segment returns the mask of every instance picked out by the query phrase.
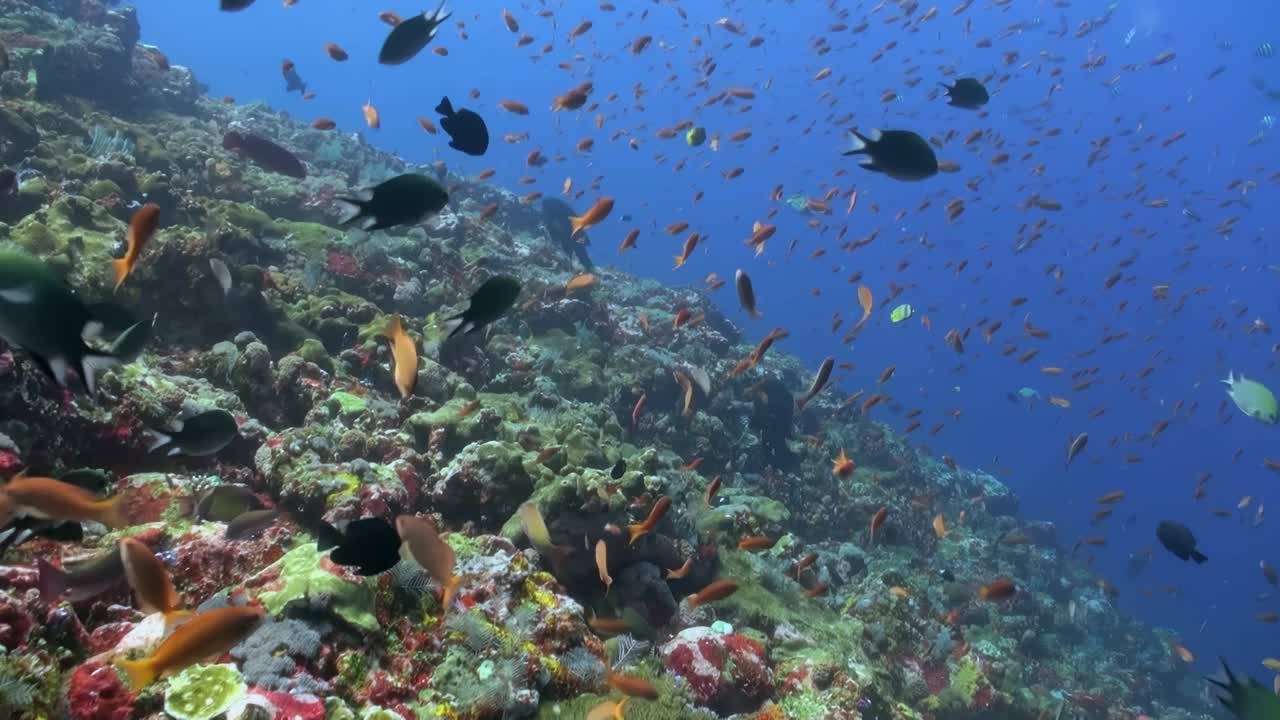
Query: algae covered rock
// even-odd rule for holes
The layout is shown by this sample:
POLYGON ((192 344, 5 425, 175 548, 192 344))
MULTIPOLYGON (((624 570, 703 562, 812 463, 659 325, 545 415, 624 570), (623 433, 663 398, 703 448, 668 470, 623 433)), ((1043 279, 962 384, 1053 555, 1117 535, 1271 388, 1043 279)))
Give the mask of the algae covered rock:
POLYGON ((294 607, 304 611, 327 613, 366 633, 378 632, 379 625, 374 613, 375 594, 372 586, 346 569, 334 565, 323 558, 315 543, 302 543, 250 581, 248 585, 262 588, 258 598, 273 616, 278 616, 294 607))
POLYGON ((165 712, 175 720, 210 720, 224 713, 243 697, 248 689, 244 679, 234 664, 196 665, 187 668, 169 680, 165 695, 165 712))

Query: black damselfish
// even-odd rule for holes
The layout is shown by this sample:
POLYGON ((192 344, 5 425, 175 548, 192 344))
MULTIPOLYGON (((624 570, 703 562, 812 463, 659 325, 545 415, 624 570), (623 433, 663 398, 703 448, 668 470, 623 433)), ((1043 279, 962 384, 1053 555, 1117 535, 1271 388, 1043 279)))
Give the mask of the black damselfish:
POLYGON ((445 11, 445 1, 433 13, 426 12, 402 21, 393 28, 384 42, 379 54, 379 63, 389 65, 396 65, 404 63, 416 56, 435 36, 439 26, 450 17, 451 13, 445 11))
POLYGON ((471 296, 470 304, 466 311, 449 319, 447 324, 457 323, 450 331, 449 338, 462 334, 470 334, 501 318, 513 305, 521 290, 521 284, 513 278, 499 275, 486 280, 471 296))
POLYGON ((339 221, 344 225, 359 221, 362 230, 373 231, 417 223, 441 211, 449 200, 448 193, 442 185, 430 177, 416 174, 404 174, 390 179, 361 193, 359 197, 338 197, 338 201, 348 207, 348 214, 339 221))
POLYGON ((489 134, 484 121, 476 112, 466 109, 455 110, 446 95, 435 109, 442 117, 440 125, 451 138, 449 146, 464 153, 475 156, 481 156, 488 150, 489 134))

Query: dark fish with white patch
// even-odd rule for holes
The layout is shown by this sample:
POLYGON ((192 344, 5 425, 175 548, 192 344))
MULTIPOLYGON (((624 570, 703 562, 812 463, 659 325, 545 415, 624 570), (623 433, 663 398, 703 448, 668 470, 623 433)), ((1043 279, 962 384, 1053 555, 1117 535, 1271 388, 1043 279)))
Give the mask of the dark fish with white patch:
POLYGON ((176 421, 170 429, 163 432, 152 429, 146 430, 152 439, 149 452, 166 455, 171 457, 181 455, 200 457, 215 454, 232 442, 238 435, 238 425, 233 415, 225 410, 215 408, 205 411, 186 419, 176 421))
POLYGON ((757 310, 756 303, 756 299, 752 283, 748 275, 743 270, 737 269, 735 276, 735 281, 739 303, 743 310, 747 312, 752 318, 759 318, 763 314, 757 310))
POLYGON ((451 13, 445 11, 446 2, 442 1, 439 7, 433 12, 426 12, 402 21, 394 26, 384 42, 379 54, 379 63, 387 65, 398 65, 406 62, 414 57, 434 39, 439 26, 450 17, 451 13))
POLYGON ((489 133, 483 119, 476 112, 466 109, 455 110, 447 95, 435 109, 442 117, 440 125, 451 138, 449 146, 463 153, 475 156, 484 156, 489 144, 489 133))
POLYGON ((256 0, 220 0, 220 10, 225 11, 238 11, 246 9, 253 4, 256 0))
POLYGON ((200 520, 228 523, 233 521, 245 513, 262 509, 265 505, 249 487, 241 484, 220 485, 201 495, 194 508, 195 514, 200 520))
POLYGON ((73 563, 69 563, 60 568, 53 565, 43 558, 37 559, 38 587, 41 599, 45 603, 51 605, 64 598, 70 602, 78 602, 92 598, 120 584, 125 578, 125 571, 118 545, 114 543, 110 548, 100 553, 73 563))
POLYGON ((109 352, 89 347, 85 338, 98 338, 106 327, 121 329, 134 322, 125 309, 110 305, 88 306, 42 262, 21 252, 3 251, 0 255, 0 338, 28 353, 41 369, 63 387, 68 387, 68 373, 74 369, 89 392, 94 393, 98 374, 109 368, 122 364, 122 360, 109 352))
POLYGON ((850 130, 850 149, 844 152, 844 156, 865 155, 858 163, 866 169, 885 174, 892 178, 903 181, 919 181, 938 173, 938 162, 934 151, 926 140, 914 132, 903 130, 872 130, 870 135, 863 135, 855 130, 850 130))
POLYGON ((939 83, 947 90, 948 104, 954 107, 972 110, 978 109, 988 103, 990 99, 989 94, 984 85, 975 78, 962 78, 955 81, 953 85, 948 86, 944 83, 939 83))
POLYGON ((416 224, 438 213, 448 203, 449 195, 442 185, 430 177, 417 174, 404 174, 392 178, 362 192, 359 197, 340 197, 336 200, 348 207, 348 212, 340 221, 341 226, 359 222, 360 228, 368 232, 385 229, 400 225, 416 224))
POLYGON ((819 393, 823 390, 828 382, 834 366, 834 356, 828 356, 823 361, 810 387, 803 397, 797 399, 797 409, 802 410, 808 402, 812 400, 819 393))
POLYGON ((1198 564, 1202 564, 1208 560, 1207 556, 1197 550, 1197 541, 1189 528, 1182 524, 1169 521, 1162 521, 1157 528, 1157 537, 1163 546, 1170 552, 1184 561, 1194 560, 1198 564))
POLYGON ((282 514, 278 509, 261 509, 246 512, 237 517, 228 524, 225 533, 225 538, 229 540, 237 540, 253 536, 274 525, 282 514))
POLYGON ((302 162, 287 149, 267 139, 250 134, 231 131, 224 136, 223 145, 224 149, 234 151, 250 160, 263 169, 291 177, 302 179, 306 178, 306 169, 302 162))
POLYGON ((358 574, 366 576, 376 575, 391 569, 400 559, 401 540, 394 527, 381 518, 369 517, 350 522, 343 531, 335 536, 336 530, 330 525, 324 535, 329 536, 321 539, 319 549, 323 550, 334 547, 329 559, 336 564, 355 568, 358 574))
POLYGON ((461 334, 471 334, 499 319, 513 306, 521 290, 521 284, 513 278, 506 276, 496 276, 487 280, 472 294, 468 309, 462 313, 447 320, 446 325, 452 325, 448 338, 461 334))

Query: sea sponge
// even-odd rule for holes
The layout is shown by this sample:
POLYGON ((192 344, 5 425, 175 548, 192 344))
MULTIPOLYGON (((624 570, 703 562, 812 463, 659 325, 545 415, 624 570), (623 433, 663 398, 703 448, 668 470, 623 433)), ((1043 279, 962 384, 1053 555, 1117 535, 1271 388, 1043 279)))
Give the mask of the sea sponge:
POLYGON ((233 664, 191 666, 172 678, 169 682, 165 697, 165 712, 176 720, 209 720, 225 712, 247 692, 247 686, 242 675, 233 664))

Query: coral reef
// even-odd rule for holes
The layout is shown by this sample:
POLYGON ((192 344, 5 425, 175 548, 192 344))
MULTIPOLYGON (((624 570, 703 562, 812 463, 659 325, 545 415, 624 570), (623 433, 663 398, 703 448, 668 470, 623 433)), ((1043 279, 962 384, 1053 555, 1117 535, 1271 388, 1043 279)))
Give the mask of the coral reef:
POLYGON ((18 193, 0 199, 0 246, 21 248, 47 262, 88 300, 107 300, 131 205, 146 199, 161 206, 162 227, 118 296, 140 317, 157 317, 154 342, 136 362, 106 374, 96 396, 70 398, 17 349, 0 347, 0 475, 31 467, 49 476, 88 466, 102 470, 110 492, 124 494, 135 526, 111 532, 89 523, 75 543, 38 537, 7 550, 0 584, 0 702, 87 720, 157 717, 396 718, 579 718, 608 696, 608 669, 625 671, 654 684, 659 699, 631 699, 627 718, 906 718, 1046 718, 1066 704, 1073 718, 1201 720, 1211 713, 1160 635, 1122 615, 1094 576, 1054 543, 1051 531, 1017 518, 1015 497, 992 476, 932 460, 830 392, 796 411, 809 372, 778 349, 740 378, 730 372, 754 345, 698 291, 667 288, 605 268, 594 287, 569 295, 563 287, 582 259, 545 235, 539 211, 503 189, 450 174, 451 204, 429 224, 373 234, 337 230, 335 196, 392 172, 448 170, 416 167, 349 136, 317 132, 261 105, 230 105, 204 96, 191 71, 159 62, 159 49, 140 46, 134 10, 84 2, 0 0, 0 41, 13 50, 0 113, 0 163, 25 169, 18 193), (190 608, 258 604, 270 617, 228 653, 136 692, 126 687, 111 662, 155 647, 163 628, 131 608, 123 586, 91 599, 48 604, 36 594, 35 561, 107 549, 123 535, 141 538, 163 559, 190 608), (440 582, 407 561, 372 579, 332 562, 297 517, 315 516, 333 523, 407 513, 433 516, 457 556, 454 606, 442 607, 440 582), (214 457, 148 456, 146 430, 213 406, 234 414, 240 435, 214 457), (228 541, 224 524, 192 517, 189 499, 224 483, 244 484, 289 515, 254 537, 228 541), (526 301, 487 333, 448 341, 440 322, 467 302, 465 291, 497 272, 520 278, 526 301), (309 168, 303 182, 270 174, 222 149, 222 131, 244 127, 292 148, 309 168), (382 330, 397 313, 422 347, 415 394, 399 399, 382 330), (552 548, 531 549, 517 512, 533 502, 549 524, 552 548), (1020 591, 1006 602, 984 602, 975 589, 995 576, 1013 577, 1020 591), (622 537, 665 496, 675 507, 636 543, 622 537), (718 577, 737 581, 737 593, 707 605, 687 600, 718 577), (713 380, 691 392, 688 412, 672 371, 713 380), (830 461, 840 447, 858 462, 851 477, 832 477, 830 461), (745 553, 736 540, 755 534, 778 540, 767 552, 745 553), (937 513, 963 519, 939 540, 928 521, 937 513), (668 332, 676 307, 706 319, 668 332), (722 469, 723 490, 708 506, 709 468, 722 469), (224 261, 234 281, 224 294, 209 261, 224 261), (865 529, 881 507, 890 519, 869 544, 865 529), (600 543, 613 585, 602 585, 594 548, 600 543), (806 442, 821 419, 824 442, 806 442))

